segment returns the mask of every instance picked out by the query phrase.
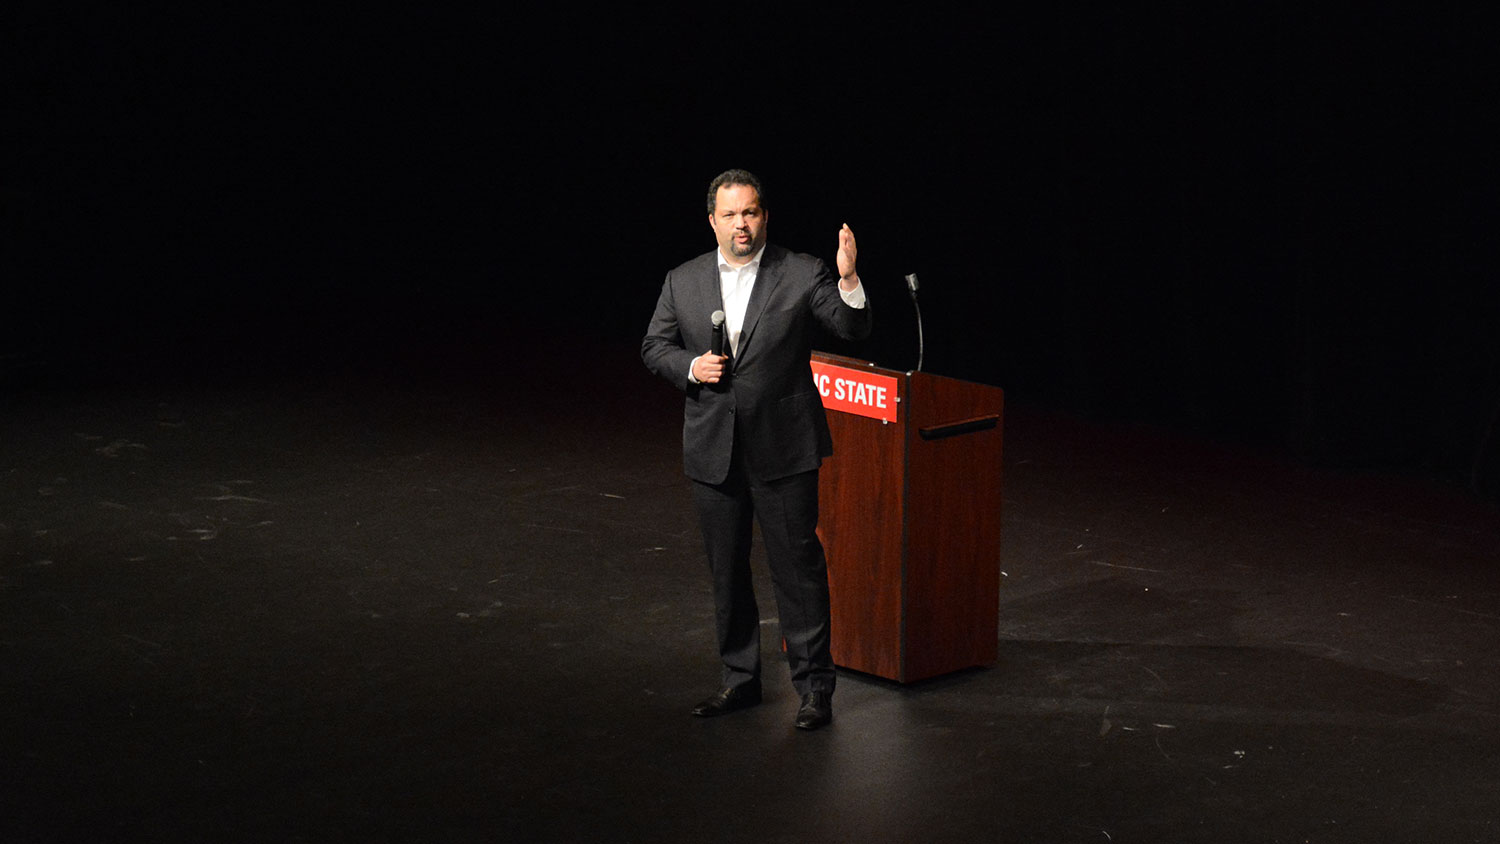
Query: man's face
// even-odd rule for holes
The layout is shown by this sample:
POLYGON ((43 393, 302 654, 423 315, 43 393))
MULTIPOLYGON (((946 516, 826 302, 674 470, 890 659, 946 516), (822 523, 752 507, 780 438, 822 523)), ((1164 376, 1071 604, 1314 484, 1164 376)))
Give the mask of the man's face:
POLYGON ((716 191, 715 210, 710 216, 710 221, 721 251, 731 264, 739 265, 744 263, 766 243, 767 212, 760 207, 758 195, 754 188, 744 185, 723 185, 716 191))

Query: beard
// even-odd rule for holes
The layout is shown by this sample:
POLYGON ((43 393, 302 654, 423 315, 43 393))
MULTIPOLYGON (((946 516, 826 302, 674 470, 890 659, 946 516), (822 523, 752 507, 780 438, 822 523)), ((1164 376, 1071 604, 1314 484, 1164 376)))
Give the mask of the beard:
POLYGON ((732 239, 729 244, 731 254, 737 257, 746 257, 753 254, 758 247, 757 240, 752 236, 747 242, 742 244, 732 239))

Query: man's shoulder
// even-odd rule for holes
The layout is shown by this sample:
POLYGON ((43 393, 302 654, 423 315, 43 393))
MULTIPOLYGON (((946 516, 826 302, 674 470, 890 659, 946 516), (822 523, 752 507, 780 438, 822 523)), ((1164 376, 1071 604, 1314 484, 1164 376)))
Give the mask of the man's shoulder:
POLYGON ((825 265, 822 260, 810 254, 793 251, 770 244, 766 248, 765 254, 762 260, 762 266, 779 266, 783 272, 802 273, 813 275, 819 273, 825 265))
POLYGON ((706 271, 714 269, 717 264, 717 250, 711 250, 688 260, 683 262, 672 270, 670 274, 676 274, 706 271))

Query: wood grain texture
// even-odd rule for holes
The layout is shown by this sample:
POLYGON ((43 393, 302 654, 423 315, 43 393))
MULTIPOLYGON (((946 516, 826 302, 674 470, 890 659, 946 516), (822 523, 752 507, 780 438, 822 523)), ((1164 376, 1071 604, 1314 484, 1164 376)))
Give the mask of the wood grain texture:
MULTIPOLYGON (((832 410, 828 413, 836 454, 824 462, 820 475, 821 516, 819 530, 827 551, 833 616, 832 647, 837 665, 905 683, 995 661, 997 653, 1003 390, 928 374, 873 370, 897 378, 900 413, 895 425, 832 410), (1001 422, 957 435, 924 441, 918 430, 994 415, 1001 422)), ((875 369, 865 362, 818 353, 813 358, 841 366, 875 369)))
POLYGON ((907 520, 905 617, 907 630, 902 681, 908 682, 994 661, 997 652, 1001 490, 1002 426, 928 441, 917 434, 920 429, 990 415, 1003 416, 1003 392, 996 388, 916 372, 909 380, 906 515, 907 520))
MULTIPOLYGON (((901 652, 905 426, 832 410, 828 414, 835 450, 835 457, 824 461, 820 474, 820 533, 828 555, 832 614, 832 650, 835 664, 894 680, 901 672, 901 652)), ((865 368, 869 365, 847 359, 820 357, 838 365, 865 368)), ((904 374, 888 373, 898 376, 898 395, 906 387, 904 374)))

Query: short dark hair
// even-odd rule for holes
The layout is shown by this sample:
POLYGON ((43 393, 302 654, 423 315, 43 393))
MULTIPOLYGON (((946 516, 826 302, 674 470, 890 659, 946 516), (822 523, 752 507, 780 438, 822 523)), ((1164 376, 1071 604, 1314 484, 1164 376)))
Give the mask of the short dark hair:
POLYGON ((760 181, 754 174, 742 169, 729 169, 717 176, 709 185, 707 197, 707 211, 711 215, 715 212, 717 191, 722 187, 728 185, 740 185, 750 187, 755 190, 758 203, 763 211, 768 209, 764 190, 760 181))

